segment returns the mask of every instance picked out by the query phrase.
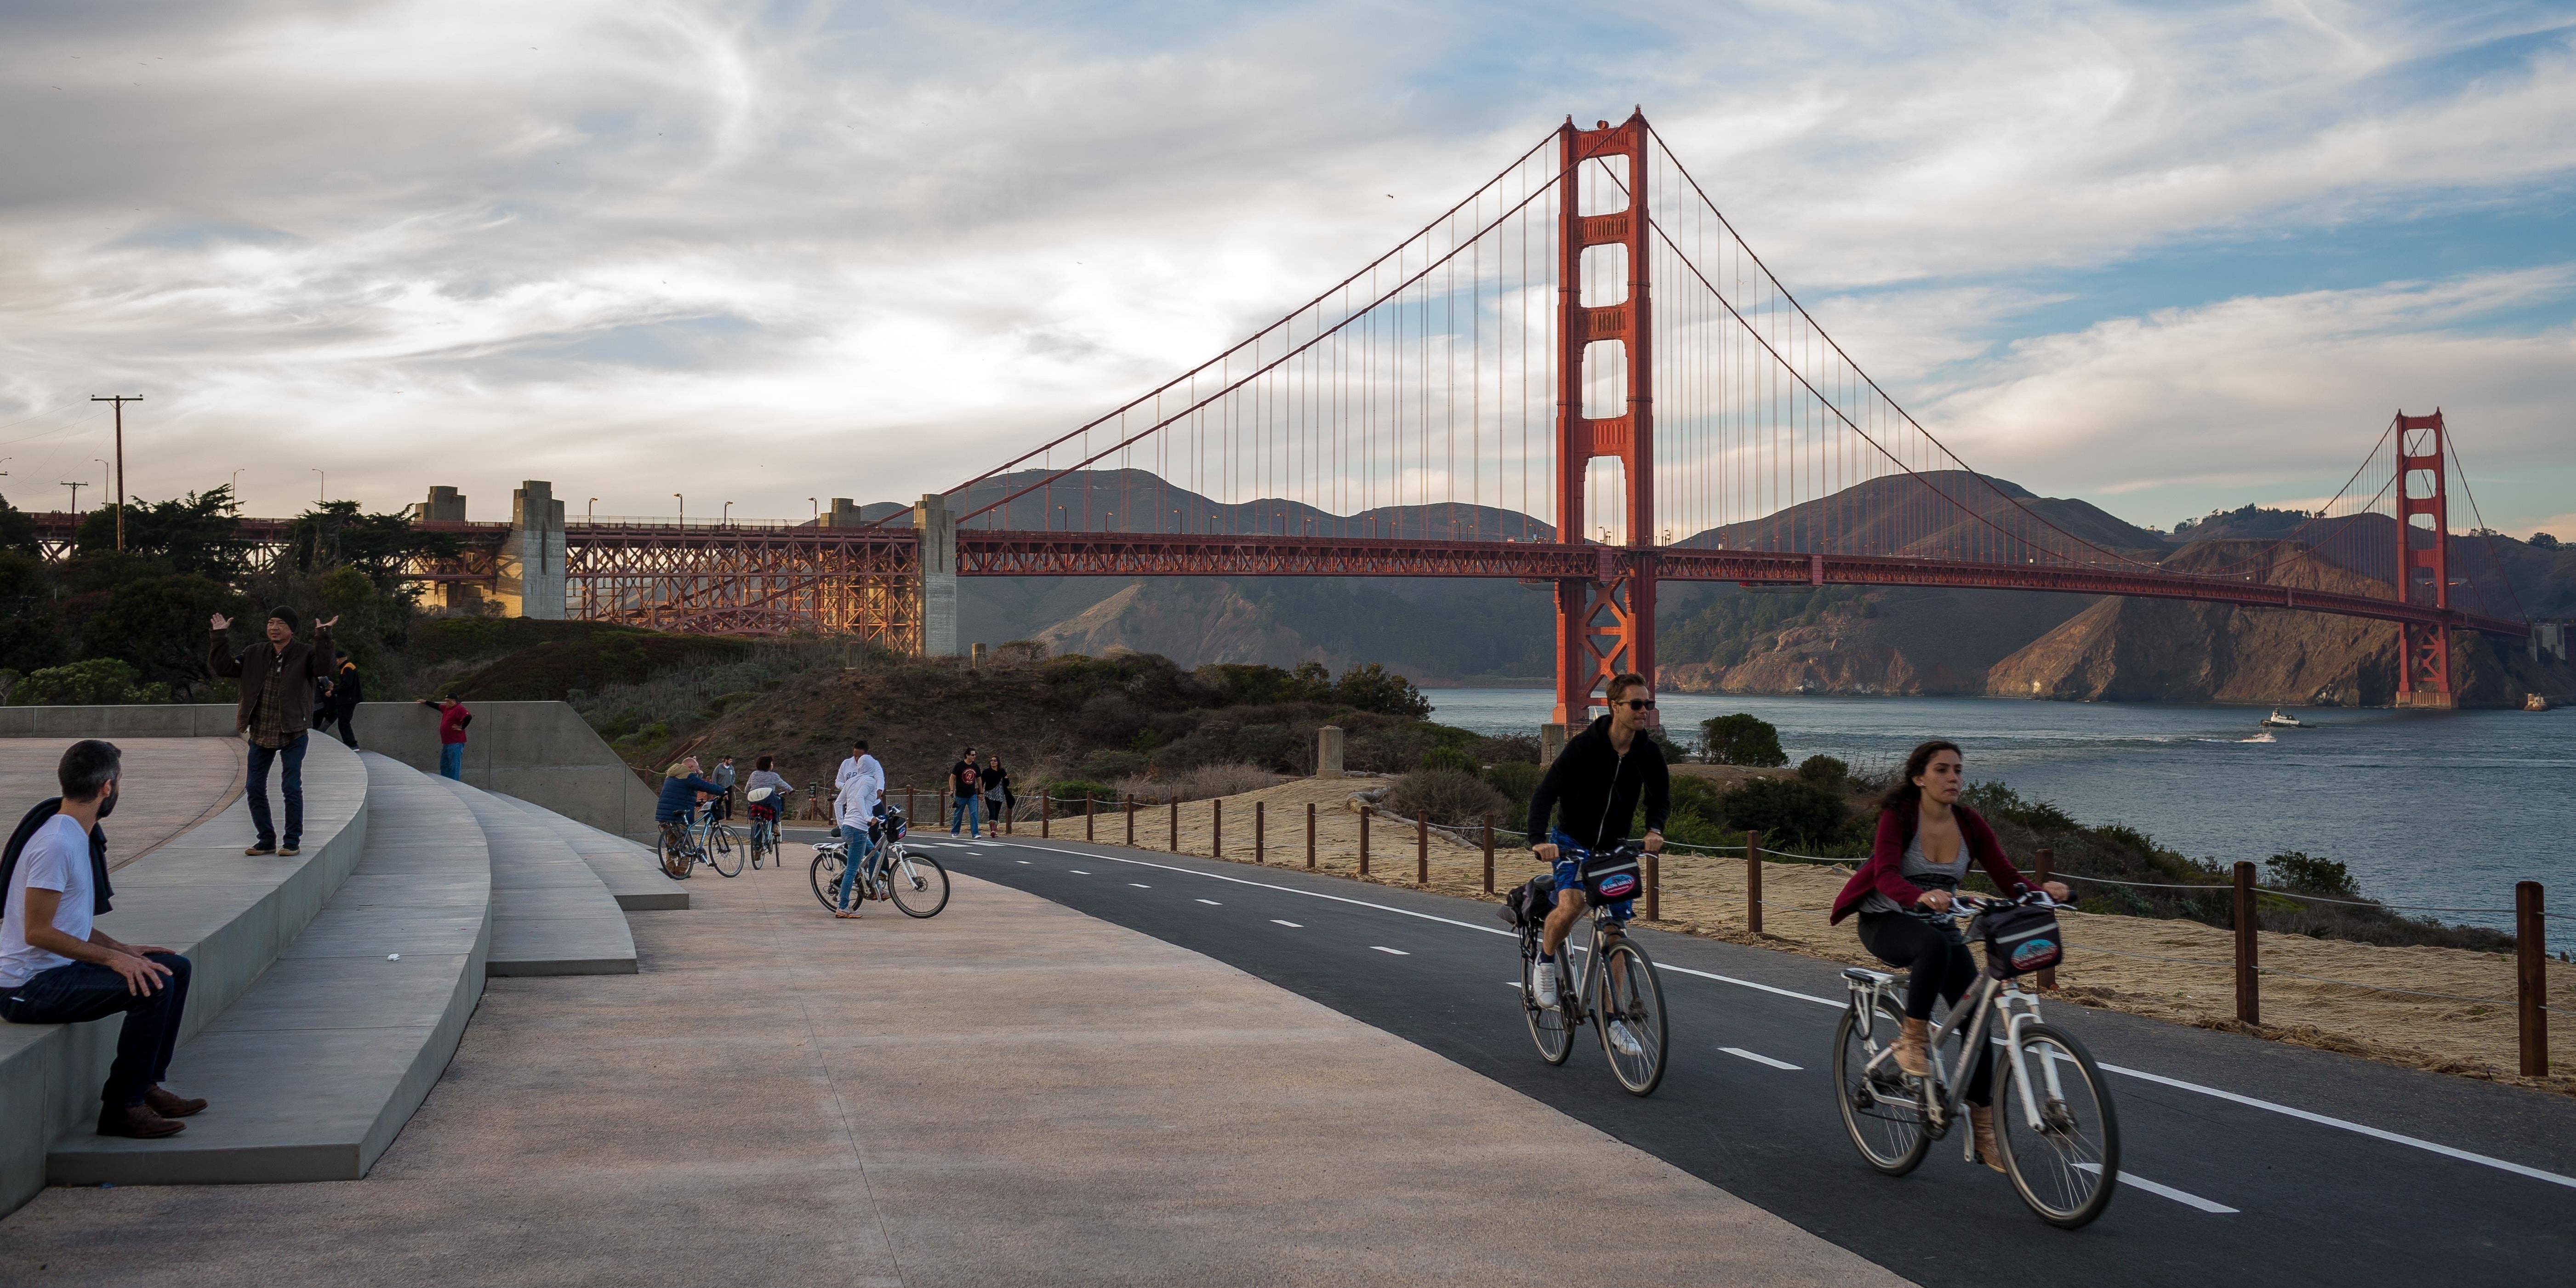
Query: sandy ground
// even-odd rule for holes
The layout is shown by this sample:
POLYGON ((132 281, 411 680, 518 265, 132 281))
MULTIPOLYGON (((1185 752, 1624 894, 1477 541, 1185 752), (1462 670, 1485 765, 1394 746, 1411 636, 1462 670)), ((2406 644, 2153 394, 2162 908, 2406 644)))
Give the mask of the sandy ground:
MULTIPOLYGON (((2233 1029, 2407 1065, 2576 1093, 2576 967, 2552 960, 2548 969, 2552 1073, 2546 1081, 2520 1078, 2512 956, 2427 947, 2391 948, 2273 933, 2259 935, 2262 1026, 2246 1030, 2234 1020, 2233 932, 2192 922, 2076 914, 2069 919, 2069 962, 2057 972, 2058 987, 2069 1000, 2198 1025, 2233 1029)), ((1378 816, 1370 823, 1368 875, 1359 875, 1360 823, 1349 798, 1384 779, 1294 780, 1254 793, 1181 805, 1177 849, 1210 856, 1212 805, 1222 804, 1224 859, 1253 862, 1255 805, 1261 806, 1264 863, 1307 867, 1307 812, 1314 806, 1316 870, 1387 884, 1416 886, 1422 857, 1413 823, 1378 816)), ((1880 965, 1861 948, 1851 924, 1827 925, 1827 908, 1851 867, 1765 861, 1762 878, 1764 926, 1758 937, 1748 927, 1745 864, 1741 857, 1669 856, 1660 865, 1659 928, 1790 950, 1850 964, 1880 965)), ((1459 844, 1435 829, 1427 846, 1428 889, 1486 898, 1482 846, 1459 844)), ((1544 870, 1511 836, 1497 836, 1493 882, 1497 893, 1544 870)), ((1154 851, 1174 849, 1169 806, 1137 811, 1133 843, 1154 851)), ((1097 841, 1126 843, 1127 818, 1107 813, 1092 820, 1097 841)), ((1082 818, 1053 819, 1054 836, 1081 839, 1082 818)))

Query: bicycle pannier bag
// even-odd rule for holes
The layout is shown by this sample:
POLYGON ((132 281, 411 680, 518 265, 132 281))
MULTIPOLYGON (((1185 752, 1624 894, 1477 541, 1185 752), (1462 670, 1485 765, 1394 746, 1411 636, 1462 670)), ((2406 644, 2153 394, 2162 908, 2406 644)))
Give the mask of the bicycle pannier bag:
POLYGON ((2063 942, 2057 918, 2050 909, 2017 905, 1981 913, 1977 921, 1986 942, 1990 967, 2001 977, 2017 976, 2059 965, 2063 957, 2063 942))
POLYGON ((1642 878, 1638 857, 1631 852, 1619 851, 1591 856, 1585 863, 1584 883, 1589 899, 1597 903, 1635 898, 1642 890, 1642 878))
POLYGON ((1505 921, 1516 928, 1542 920, 1554 906, 1555 895, 1553 876, 1540 875, 1513 889, 1506 897, 1502 916, 1505 921))

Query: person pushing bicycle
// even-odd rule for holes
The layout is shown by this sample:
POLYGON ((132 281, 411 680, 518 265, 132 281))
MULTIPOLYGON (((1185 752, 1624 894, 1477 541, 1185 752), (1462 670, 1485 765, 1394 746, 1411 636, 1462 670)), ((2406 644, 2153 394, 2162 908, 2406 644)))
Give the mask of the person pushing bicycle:
MULTIPOLYGON (((1555 904, 1544 923, 1540 959, 1533 976, 1539 1006, 1555 1009, 1561 1002, 1556 958, 1585 908, 1583 861, 1586 854, 1611 851, 1624 842, 1642 796, 1646 812, 1645 850, 1660 853, 1670 800, 1669 770, 1660 749, 1645 732, 1657 725, 1654 696, 1642 675, 1623 673, 1610 678, 1606 691, 1610 711, 1569 739, 1533 794, 1527 826, 1534 853, 1554 870, 1555 904)), ((1621 926, 1633 915, 1633 898, 1616 900, 1604 910, 1621 926)))

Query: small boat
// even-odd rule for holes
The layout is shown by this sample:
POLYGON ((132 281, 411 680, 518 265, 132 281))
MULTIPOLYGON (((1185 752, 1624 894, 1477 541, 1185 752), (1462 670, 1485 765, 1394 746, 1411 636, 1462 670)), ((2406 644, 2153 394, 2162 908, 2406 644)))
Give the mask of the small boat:
POLYGON ((2303 722, 2294 717, 2284 715, 2277 708, 2259 723, 2266 728, 2284 728, 2305 727, 2303 722))
POLYGON ((2268 730, 2262 730, 2253 736, 2239 740, 2240 743, 2273 743, 2277 741, 2274 735, 2268 730))

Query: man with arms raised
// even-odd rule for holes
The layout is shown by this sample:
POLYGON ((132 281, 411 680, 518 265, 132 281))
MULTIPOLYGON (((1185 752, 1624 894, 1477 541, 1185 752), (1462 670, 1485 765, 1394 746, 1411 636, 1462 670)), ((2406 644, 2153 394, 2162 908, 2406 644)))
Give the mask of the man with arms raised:
MULTIPOLYGON (((1625 840, 1641 796, 1646 808, 1645 850, 1660 852, 1670 801, 1669 770, 1659 748, 1645 732, 1657 724, 1654 695, 1641 676, 1624 672, 1607 681, 1609 711, 1569 740, 1533 795, 1527 826, 1535 854, 1553 866, 1556 905, 1545 920, 1540 959, 1533 976, 1539 1006, 1554 1008, 1560 1003, 1558 956, 1586 903, 1579 850, 1588 853, 1612 850, 1625 840)), ((1633 900, 1621 900, 1609 910, 1624 923, 1633 900)))
POLYGON ((0 857, 0 891, 5 891, 5 910, 0 910, 0 1018, 12 1023, 75 1023, 126 1013, 116 1055, 102 1090, 98 1134, 154 1139, 184 1130, 180 1119, 207 1108, 206 1100, 180 1097, 159 1087, 174 1052, 191 976, 189 960, 160 946, 124 944, 94 927, 93 918, 109 909, 104 836, 97 823, 113 811, 119 794, 120 753, 111 743, 85 739, 68 747, 57 768, 62 797, 40 803, 24 817, 0 857))

